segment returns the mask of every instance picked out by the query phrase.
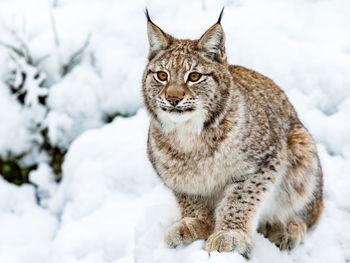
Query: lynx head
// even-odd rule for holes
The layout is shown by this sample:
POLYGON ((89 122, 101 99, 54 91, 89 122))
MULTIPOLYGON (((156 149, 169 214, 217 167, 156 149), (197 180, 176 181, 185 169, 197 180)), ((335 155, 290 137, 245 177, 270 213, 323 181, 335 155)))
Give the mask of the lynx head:
POLYGON ((146 9, 148 38, 150 47, 148 56, 149 62, 145 70, 143 77, 143 94, 145 105, 152 116, 166 132, 178 128, 184 128, 196 132, 200 132, 204 128, 215 125, 220 122, 227 111, 230 101, 230 95, 232 88, 232 78, 230 74, 225 52, 225 35, 222 27, 220 23, 222 15, 221 13, 218 21, 203 34, 201 38, 197 40, 179 39, 173 37, 165 33, 157 26, 152 22, 146 9))

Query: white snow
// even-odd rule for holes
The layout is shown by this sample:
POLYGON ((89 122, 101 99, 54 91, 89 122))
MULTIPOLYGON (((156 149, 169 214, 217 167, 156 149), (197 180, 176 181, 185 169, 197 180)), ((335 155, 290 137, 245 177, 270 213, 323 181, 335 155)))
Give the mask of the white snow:
POLYGON ((0 238, 1 242, 0 249, 0 254, 1 262, 11 263, 14 262, 47 262, 50 253, 51 243, 58 226, 58 219, 49 212, 36 204, 34 187, 28 185, 19 187, 9 184, 0 177, 0 238))
MULTIPOLYGON (((222 22, 226 35, 226 47, 230 63, 252 68, 270 77, 285 90, 303 122, 316 140, 324 174, 325 210, 317 226, 310 230, 304 244, 290 252, 282 252, 259 234, 255 234, 255 249, 251 263, 279 262, 332 263, 350 262, 350 33, 350 2, 346 0, 263 0, 180 1, 46 0, 0 0, 0 42, 17 46, 19 38, 27 45, 33 58, 37 60, 49 54, 38 66, 46 80, 43 86, 48 88, 48 114, 35 100, 35 94, 46 92, 46 88, 39 88, 34 76, 26 91, 33 94, 27 106, 22 108, 5 83, 14 65, 7 48, 0 45, 0 158, 29 152, 28 163, 39 162, 39 168, 30 174, 31 185, 15 186, 0 178, 0 261, 6 263, 33 262, 37 263, 60 262, 98 263, 102 262, 125 263, 136 262, 246 262, 237 253, 208 253, 203 249, 204 241, 197 241, 192 244, 174 249, 167 249, 163 242, 164 230, 180 216, 174 197, 157 176, 147 158, 146 151, 147 132, 149 120, 146 111, 142 108, 141 79, 148 51, 144 7, 148 6, 152 20, 166 32, 182 38, 197 38, 215 22, 223 4, 225 12, 222 22), (42 139, 32 132, 38 122, 49 127, 49 139, 57 145, 69 148, 63 167, 63 181, 57 184, 45 156, 38 154, 36 146, 42 139), (83 44, 90 34, 90 41, 79 64, 64 77, 60 69, 83 44), (105 124, 104 117, 117 113, 137 115, 127 118, 116 117, 110 124, 105 124), (49 14, 53 13, 59 44, 56 43, 49 14)), ((22 63, 27 73, 33 69, 22 63)))

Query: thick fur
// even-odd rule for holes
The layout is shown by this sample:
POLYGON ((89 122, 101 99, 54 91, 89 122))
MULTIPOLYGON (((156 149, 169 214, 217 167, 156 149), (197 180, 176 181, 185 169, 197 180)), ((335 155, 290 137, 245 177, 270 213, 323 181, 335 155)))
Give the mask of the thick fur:
POLYGON ((143 90, 144 102, 151 116, 148 141, 148 156, 154 168, 167 187, 174 192, 182 214, 182 219, 170 226, 165 235, 165 242, 170 248, 199 239, 205 239, 207 251, 236 251, 249 259, 254 245, 252 239, 253 233, 257 230, 268 238, 282 249, 291 249, 301 242, 306 234, 306 230, 315 224, 322 211, 322 173, 314 141, 300 120, 285 94, 272 80, 252 70, 239 66, 232 66, 227 63, 224 45, 225 37, 220 24, 215 24, 198 40, 180 40, 166 34, 150 20, 148 26, 150 46, 149 61, 143 76, 143 90), (182 101, 174 107, 166 101, 168 93, 182 95, 182 101), (198 82, 192 83, 186 79, 190 72, 198 72, 203 75, 198 82), (167 72, 169 78, 164 82, 159 81, 156 76, 157 71, 167 72))

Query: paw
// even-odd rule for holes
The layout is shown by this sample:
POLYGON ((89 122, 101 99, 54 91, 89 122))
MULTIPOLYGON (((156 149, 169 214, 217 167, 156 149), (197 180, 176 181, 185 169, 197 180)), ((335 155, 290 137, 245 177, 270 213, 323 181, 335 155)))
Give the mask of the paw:
POLYGON ((306 234, 307 228, 305 223, 301 221, 292 221, 287 224, 287 226, 285 236, 279 246, 281 250, 282 248, 283 250, 287 249, 290 250, 294 248, 301 243, 302 243, 305 238, 306 234))
POLYGON ((222 231, 215 232, 211 235, 206 242, 206 250, 209 252, 213 251, 226 252, 236 251, 237 252, 246 258, 250 258, 253 247, 253 243, 251 238, 247 234, 242 231, 238 230, 220 230, 222 231))
POLYGON ((210 226, 205 222, 199 219, 195 218, 191 218, 187 217, 189 218, 184 218, 169 227, 166 231, 165 235, 164 240, 168 248, 174 248, 178 246, 186 243, 190 243, 198 239, 205 239, 209 236, 210 230, 210 226))
POLYGON ((305 223, 302 220, 296 219, 291 221, 286 224, 274 223, 276 224, 267 224, 263 226, 259 227, 258 232, 262 234, 282 250, 290 250, 300 244, 304 239, 306 235, 307 228, 305 223))

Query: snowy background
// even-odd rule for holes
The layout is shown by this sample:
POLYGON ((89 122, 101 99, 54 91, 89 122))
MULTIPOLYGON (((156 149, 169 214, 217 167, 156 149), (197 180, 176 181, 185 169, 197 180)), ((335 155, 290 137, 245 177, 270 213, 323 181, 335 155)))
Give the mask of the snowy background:
POLYGON ((149 119, 142 105, 141 80, 148 49, 144 8, 148 7, 152 18, 163 30, 180 38, 197 38, 216 21, 222 6, 226 7, 222 23, 227 36, 227 52, 230 63, 252 68, 270 77, 285 90, 303 122, 316 140, 324 172, 325 194, 325 210, 317 226, 309 232, 304 244, 290 252, 281 252, 259 234, 255 235, 256 248, 251 262, 314 262, 335 263, 350 262, 350 0, 281 0, 161 1, 142 0, 126 1, 104 0, 0 0, 0 162, 1 166, 0 187, 0 263, 70 263, 189 262, 245 262, 237 253, 213 253, 209 256, 203 249, 204 241, 197 241, 190 245, 172 250, 166 249, 162 241, 165 228, 178 219, 179 213, 172 195, 162 184, 151 167, 146 156, 146 139, 149 119), (28 183, 18 185, 8 182, 5 175, 16 168, 28 183), (65 155, 62 170, 60 158, 65 155))

